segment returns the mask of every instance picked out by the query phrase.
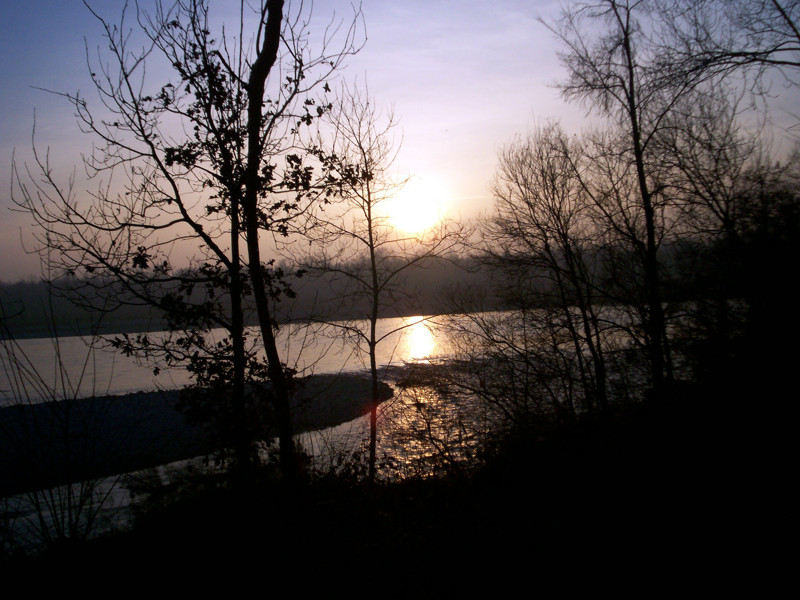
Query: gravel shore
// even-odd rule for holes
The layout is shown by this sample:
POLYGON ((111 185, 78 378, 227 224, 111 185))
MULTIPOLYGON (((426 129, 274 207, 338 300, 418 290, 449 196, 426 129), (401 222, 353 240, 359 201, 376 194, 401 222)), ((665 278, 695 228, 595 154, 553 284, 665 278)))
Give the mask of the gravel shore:
MULTIPOLYGON (((5 407, 0 410, 0 497, 71 482, 129 472, 211 453, 215 451, 201 427, 189 425, 176 406, 180 391, 170 390, 5 407)), ((367 413, 370 394, 370 380, 363 375, 314 375, 299 381, 293 399, 292 413, 296 433, 322 429, 352 420, 367 413)), ((392 389, 383 383, 382 399, 391 397, 392 389)))

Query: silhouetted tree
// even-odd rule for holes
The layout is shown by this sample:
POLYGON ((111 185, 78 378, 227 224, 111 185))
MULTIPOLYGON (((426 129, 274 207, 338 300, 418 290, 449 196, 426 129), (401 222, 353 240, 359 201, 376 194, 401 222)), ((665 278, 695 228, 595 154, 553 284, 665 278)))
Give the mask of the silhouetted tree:
MULTIPOLYGON (((592 199, 583 185, 578 171, 581 151, 555 124, 538 128, 529 138, 516 142, 502 151, 494 188, 495 212, 483 228, 483 251, 485 259, 501 272, 507 273, 513 308, 526 310, 526 327, 533 331, 535 317, 540 316, 542 332, 538 341, 528 344, 546 347, 564 368, 571 364, 575 372, 561 374, 579 381, 581 403, 586 410, 606 409, 608 404, 604 330, 601 313, 605 299, 600 282, 600 244, 602 240, 592 199)), ((575 411, 573 394, 558 394, 553 400, 554 406, 575 411)), ((537 361, 540 366, 546 364, 540 357, 537 361)))
POLYGON ((697 328, 690 341, 698 377, 706 383, 725 387, 742 400, 747 393, 780 392, 781 382, 791 381, 792 355, 785 351, 784 342, 798 335, 796 321, 791 318, 795 294, 789 273, 800 258, 800 207, 798 158, 796 153, 783 163, 765 161, 760 155, 748 162, 733 186, 732 199, 736 217, 732 225, 707 243, 700 265, 693 271, 698 295, 689 322, 697 328))
POLYGON ((186 364, 203 387, 212 387, 216 398, 228 397, 233 409, 237 461, 250 463, 246 382, 258 388, 267 377, 280 439, 280 460, 285 477, 296 471, 289 408, 289 376, 276 347, 273 302, 288 291, 279 269, 261 257, 263 238, 291 234, 293 220, 324 194, 324 185, 300 148, 306 127, 330 109, 325 81, 357 47, 358 13, 336 40, 336 27, 323 33, 316 53, 309 42, 308 15, 302 4, 292 13, 281 0, 264 0, 252 6, 242 1, 235 33, 213 26, 207 1, 187 0, 168 5, 155 1, 151 12, 136 7, 133 30, 128 24, 131 10, 126 4, 117 26, 93 12, 103 29, 108 50, 89 62, 99 106, 79 94, 61 94, 74 106, 79 124, 95 141, 95 151, 83 161, 91 180, 98 184, 95 192, 78 192, 72 180, 64 187, 55 178, 46 155, 35 152, 35 172, 22 172, 15 166, 15 203, 34 218, 39 247, 57 288, 63 277, 71 277, 69 293, 97 309, 96 298, 113 303, 137 302, 161 309, 170 332, 164 339, 146 335, 121 337, 115 344, 123 351, 170 365, 186 364), (247 306, 254 306, 261 338, 254 345, 243 328, 247 306), (222 340, 208 338, 213 327, 225 330, 222 340), (152 82, 161 69, 171 69, 172 76, 152 82), (190 256, 183 266, 181 253, 190 256))
POLYGON ((376 473, 377 413, 381 399, 376 349, 381 342, 409 324, 379 335, 377 328, 378 317, 390 313, 400 299, 409 297, 412 292, 403 285, 403 275, 411 269, 436 260, 447 259, 463 231, 445 222, 438 223, 423 233, 409 234, 396 230, 383 210, 386 202, 397 194, 405 182, 395 180, 391 171, 397 150, 394 138, 395 122, 391 114, 383 117, 370 99, 357 89, 343 86, 335 109, 325 116, 331 126, 330 139, 322 139, 318 151, 330 179, 336 182, 336 190, 330 206, 313 214, 311 227, 305 235, 312 243, 304 263, 311 272, 325 275, 341 301, 352 305, 363 301, 368 310, 356 320, 334 322, 330 316, 317 314, 316 320, 323 319, 354 340, 356 347, 368 357, 373 390, 370 408, 369 479, 374 480, 376 473))
POLYGON ((694 90, 700 81, 698 76, 665 80, 658 69, 655 50, 640 19, 646 17, 647 3, 624 0, 601 0, 596 2, 577 4, 566 9, 558 21, 548 26, 565 46, 561 58, 569 76, 559 87, 566 98, 580 101, 610 120, 616 128, 612 136, 605 139, 603 145, 596 145, 598 164, 606 163, 611 202, 597 203, 609 207, 607 215, 615 228, 621 225, 641 260, 641 288, 646 300, 646 312, 643 319, 651 368, 651 383, 657 397, 665 393, 666 384, 672 377, 664 311, 658 251, 668 219, 667 214, 669 203, 660 184, 660 169, 655 142, 675 104, 694 90), (630 237, 641 225, 641 237, 630 237), (618 214, 618 208, 628 213, 618 214))
POLYGON ((659 21, 658 65, 663 68, 663 77, 694 77, 711 78, 744 70, 753 75, 753 83, 759 83, 767 72, 778 70, 791 86, 800 84, 797 77, 800 66, 800 2, 794 0, 661 0, 655 4, 659 21))

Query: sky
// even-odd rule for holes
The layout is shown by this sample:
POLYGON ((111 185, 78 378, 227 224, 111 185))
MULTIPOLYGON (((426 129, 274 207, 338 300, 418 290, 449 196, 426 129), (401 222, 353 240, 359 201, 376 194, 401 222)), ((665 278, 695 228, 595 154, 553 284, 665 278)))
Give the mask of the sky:
MULTIPOLYGON (((554 85, 565 74, 557 58, 558 43, 537 18, 552 19, 560 11, 558 0, 496 0, 491 2, 468 0, 365 0, 361 2, 367 33, 366 44, 358 55, 350 58, 338 78, 366 81, 377 105, 392 109, 400 124, 403 142, 396 163, 398 172, 445 194, 450 215, 472 218, 491 210, 491 185, 500 149, 542 121, 557 119, 571 132, 590 124, 583 107, 564 103, 554 85)), ((24 252, 23 241, 30 247, 30 217, 9 210, 12 160, 19 166, 32 162, 31 144, 34 121, 36 145, 41 151, 49 147, 55 174, 65 182, 74 168, 80 169, 81 154, 90 151, 92 140, 78 131, 70 105, 62 98, 41 88, 61 92, 92 91, 86 64, 86 48, 96 49, 102 40, 99 26, 81 0, 0 0, 4 18, 0 22, 0 282, 39 276, 39 259, 24 252)), ((335 15, 346 20, 353 12, 350 0, 317 0, 314 4, 315 18, 323 22, 335 15)), ((123 0, 96 0, 92 5, 109 18, 118 16, 123 0)), ((237 1, 212 0, 212 7, 223 12, 239 5, 237 1)), ((139 0, 145 6, 153 0, 139 0)))
MULTIPOLYGON (((450 215, 472 217, 491 208, 490 187, 499 149, 540 119, 570 116, 579 119, 584 112, 577 107, 566 107, 552 86, 561 73, 552 36, 536 19, 551 15, 558 5, 549 1, 502 0, 493 2, 444 0, 365 0, 361 2, 368 40, 358 55, 350 58, 338 77, 366 81, 377 105, 392 109, 398 120, 403 142, 396 163, 397 171, 445 192, 450 215)), ((92 91, 86 64, 86 47, 93 49, 102 41, 99 26, 80 0, 1 0, 5 17, 0 24, 0 282, 39 275, 38 257, 25 254, 20 240, 30 240, 30 217, 9 211, 11 165, 14 158, 19 166, 32 160, 31 143, 34 124, 37 148, 49 150, 56 174, 66 181, 74 167, 80 168, 81 152, 89 151, 91 140, 77 129, 71 107, 64 99, 38 88, 62 92, 92 91)), ((313 7, 320 21, 336 16, 346 20, 352 13, 351 1, 317 0, 313 7)), ((119 13, 121 0, 99 0, 93 4, 110 18, 119 13)), ((233 5, 237 2, 212 2, 212 8, 233 5)))

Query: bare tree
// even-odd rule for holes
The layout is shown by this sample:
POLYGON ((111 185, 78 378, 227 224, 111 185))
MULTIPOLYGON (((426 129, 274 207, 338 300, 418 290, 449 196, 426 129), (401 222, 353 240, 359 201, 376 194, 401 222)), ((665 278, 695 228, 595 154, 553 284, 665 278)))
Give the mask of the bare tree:
MULTIPOLYGON (((656 396, 664 395, 667 384, 672 378, 660 279, 658 249, 665 225, 665 210, 670 207, 660 183, 660 169, 653 144, 676 103, 693 91, 699 83, 700 77, 664 78, 659 70, 653 45, 648 39, 647 26, 638 19, 646 16, 647 4, 641 1, 617 0, 602 0, 568 8, 556 24, 548 25, 566 47, 561 57, 569 76, 559 85, 565 98, 579 100, 613 121, 619 134, 615 141, 614 169, 630 170, 635 186, 624 191, 625 195, 635 193, 635 214, 621 215, 629 232, 635 231, 639 225, 631 220, 638 213, 644 236, 634 242, 642 253, 642 288, 646 297, 647 312, 644 319, 651 370, 651 382, 656 396)), ((626 201, 618 187, 612 196, 626 201)), ((624 180, 615 175, 609 182, 624 180)))
MULTIPOLYGON (((502 151, 494 192, 496 212, 483 229, 483 251, 486 259, 518 283, 508 288, 522 295, 513 305, 534 308, 528 319, 546 312, 545 328, 560 328, 565 335, 552 334, 547 347, 556 355, 575 365, 576 376, 580 383, 582 402, 586 410, 606 409, 608 405, 603 328, 600 313, 605 299, 600 284, 599 260, 602 240, 591 197, 583 185, 578 171, 581 151, 555 124, 540 128, 528 138, 513 144, 502 151), (564 356, 564 344, 559 338, 571 340, 571 361, 564 356)), ((574 415, 573 397, 560 398, 574 415)), ((554 397, 555 407, 561 402, 554 397)))
POLYGON ((392 168, 398 147, 394 138, 395 121, 392 115, 381 115, 370 98, 357 89, 344 85, 335 110, 326 115, 331 128, 329 139, 320 140, 319 156, 336 188, 330 207, 313 215, 313 223, 306 235, 313 244, 304 262, 310 271, 326 277, 342 301, 364 307, 365 313, 355 320, 335 321, 335 313, 316 317, 338 328, 355 342, 357 348, 368 357, 372 388, 370 409, 369 479, 374 480, 376 472, 377 416, 380 398, 380 380, 376 349, 381 342, 407 325, 379 335, 377 325, 379 317, 391 316, 398 301, 412 293, 404 285, 404 276, 410 270, 435 260, 447 259, 456 246, 462 231, 443 221, 421 234, 411 235, 397 230, 382 210, 387 201, 395 196, 405 183, 393 177, 392 168))
POLYGON ((659 58, 658 64, 665 69, 664 74, 669 76, 710 78, 744 69, 754 74, 756 83, 769 70, 778 70, 791 85, 800 85, 797 75, 800 64, 800 2, 794 0, 661 0, 655 4, 660 23, 659 58))
POLYGON ((33 172, 15 167, 15 203, 32 216, 37 226, 39 247, 58 283, 70 276, 69 291, 82 302, 96 307, 96 299, 147 304, 162 310, 172 334, 157 342, 149 336, 127 336, 116 343, 124 351, 171 364, 188 364, 200 383, 228 389, 236 416, 237 459, 249 464, 244 385, 269 379, 280 440, 280 461, 287 478, 295 471, 289 403, 289 377, 276 347, 273 302, 287 291, 280 270, 261 257, 264 237, 289 235, 293 221, 325 192, 301 147, 305 128, 330 109, 325 81, 358 46, 360 14, 347 26, 327 29, 313 50, 308 29, 310 16, 301 3, 293 13, 281 0, 264 0, 253 6, 242 1, 234 33, 213 25, 207 1, 187 0, 166 6, 156 1, 151 11, 125 6, 118 25, 111 24, 90 8, 104 31, 108 51, 89 63, 99 106, 78 94, 62 94, 75 108, 79 124, 96 142, 95 151, 84 161, 90 180, 96 182, 96 192, 79 192, 72 179, 65 187, 56 180, 47 156, 36 152, 33 172), (250 343, 244 327, 248 306, 254 306, 260 332, 258 344, 250 343), (209 340, 207 332, 218 327, 226 332, 222 340, 209 340), (155 83, 152 74, 171 69, 173 76, 155 83))

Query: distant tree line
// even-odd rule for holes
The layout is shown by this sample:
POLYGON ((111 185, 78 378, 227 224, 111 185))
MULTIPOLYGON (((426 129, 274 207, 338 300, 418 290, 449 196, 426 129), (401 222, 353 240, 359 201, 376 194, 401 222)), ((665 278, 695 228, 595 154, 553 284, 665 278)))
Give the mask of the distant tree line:
MULTIPOLYGON (((150 304, 136 303, 132 296, 112 312, 106 314, 87 306, 77 305, 69 294, 54 295, 46 281, 27 280, 10 283, 0 281, 0 289, 5 307, 8 330, 17 338, 103 334, 130 333, 165 330, 169 327, 163 312, 150 304)), ((433 260, 411 267, 399 277, 398 287, 401 291, 380 310, 379 317, 420 316, 439 314, 449 308, 448 296, 466 286, 491 292, 492 271, 470 258, 447 261, 433 260)), ((313 277, 287 275, 294 297, 284 299, 278 307, 277 317, 280 323, 301 322, 322 314, 329 320, 344 320, 364 318, 369 308, 367 299, 349 298, 344 303, 340 283, 330 273, 313 277)), ((502 299, 492 295, 482 299, 481 305, 501 310, 505 305, 502 299)), ((254 307, 245 313, 244 324, 251 326, 257 323, 254 307)), ((186 302, 199 302, 203 291, 197 290, 187 297, 186 302)), ((221 310, 230 312, 229 302, 225 301, 221 310)), ((64 281, 59 287, 68 292, 69 283, 64 281)))

